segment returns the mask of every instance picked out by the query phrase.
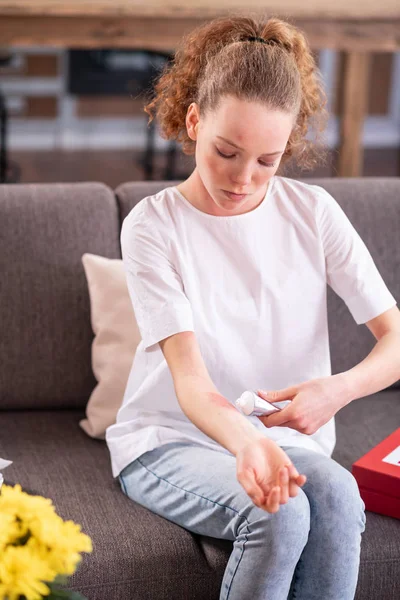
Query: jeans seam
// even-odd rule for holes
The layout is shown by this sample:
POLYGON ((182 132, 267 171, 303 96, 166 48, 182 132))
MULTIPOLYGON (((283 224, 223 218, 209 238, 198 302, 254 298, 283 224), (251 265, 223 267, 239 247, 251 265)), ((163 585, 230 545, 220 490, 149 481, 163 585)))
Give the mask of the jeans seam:
MULTIPOLYGON (((246 521, 248 533, 250 532, 249 522, 246 516, 240 514, 240 512, 233 508, 219 503, 215 501, 194 492, 178 486, 164 478, 159 476, 153 471, 149 468, 138 458, 137 460, 145 469, 151 473, 158 479, 164 481, 168 484, 180 490, 184 491, 189 494, 192 494, 196 496, 214 504, 230 510, 236 513, 238 516, 246 521)), ((234 577, 236 573, 244 552, 246 542, 249 540, 246 534, 244 534, 245 538, 241 555, 237 563, 233 573, 226 598, 228 600, 230 592, 234 577)))
POLYGON ((236 513, 241 517, 247 520, 247 518, 239 513, 236 509, 219 503, 215 501, 194 492, 178 486, 174 484, 168 480, 164 478, 159 476, 138 459, 137 459, 140 464, 147 470, 150 472, 160 480, 162 480, 176 488, 204 499, 215 504, 227 509, 231 510, 236 513))
MULTIPOLYGON (((227 593, 226 600, 228 600, 234 578, 236 574, 238 568, 243 556, 245 548, 245 545, 248 540, 247 534, 244 534, 245 538, 243 545, 242 551, 240 556, 233 573, 231 579, 230 585, 229 585, 227 593)), ((248 533, 250 533, 249 523, 246 517, 242 517, 246 520, 248 533)))
POLYGON ((119 478, 123 491, 126 496, 128 496, 127 491, 122 475, 120 475, 119 478))

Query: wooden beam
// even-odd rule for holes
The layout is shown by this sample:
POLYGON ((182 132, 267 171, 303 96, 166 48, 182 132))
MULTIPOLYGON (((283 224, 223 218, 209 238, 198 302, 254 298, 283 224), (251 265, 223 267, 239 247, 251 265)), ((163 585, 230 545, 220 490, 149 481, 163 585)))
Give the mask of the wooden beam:
POLYGON ((78 48, 142 48, 165 51, 173 51, 181 37, 200 23, 197 19, 181 19, 173 21, 157 18, 107 19, 96 17, 55 17, 26 16, 22 17, 1 17, 0 22, 0 39, 3 47, 36 45, 42 46, 78 48))
POLYGON ((339 148, 338 173, 339 177, 357 177, 362 175, 362 171, 364 151, 362 144, 362 136, 367 107, 370 67, 370 57, 369 53, 349 52, 344 55, 344 73, 342 107, 342 114, 340 124, 340 134, 341 140, 339 148))
MULTIPOLYGON (((145 48, 157 50, 174 51, 183 36, 208 19, 190 18, 168 19, 158 17, 148 18, 142 17, 121 19, 93 17, 61 17, 27 15, 23 16, 1 16, 0 21, 0 39, 3 47, 34 45, 41 46, 80 48, 145 48)), ((400 50, 400 18, 396 21, 367 23, 354 21, 330 21, 300 20, 291 22, 304 31, 312 48, 317 49, 330 48, 340 50, 349 50, 383 52, 394 52, 400 50)))
POLYGON ((65 2, 61 0, 2 0, 0 6, 0 15, 74 16, 78 17, 91 16, 103 16, 115 18, 140 17, 166 17, 175 19, 186 18, 203 18, 208 19, 223 15, 234 13, 247 15, 251 12, 260 13, 265 16, 278 15, 289 18, 342 20, 354 18, 358 21, 399 19, 400 15, 400 8, 398 0, 382 0, 378 3, 374 0, 363 0, 361 7, 359 2, 352 2, 348 0, 339 0, 329 3, 324 0, 309 0, 303 3, 296 0, 217 0, 191 0, 187 3, 176 0, 121 0, 69 0, 65 2))

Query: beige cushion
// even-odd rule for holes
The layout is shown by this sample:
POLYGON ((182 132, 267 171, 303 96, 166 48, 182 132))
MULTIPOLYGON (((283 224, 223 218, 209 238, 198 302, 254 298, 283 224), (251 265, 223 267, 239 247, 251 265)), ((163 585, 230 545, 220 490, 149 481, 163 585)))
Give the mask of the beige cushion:
POLYGON ((115 422, 117 412, 121 404, 136 349, 141 339, 129 294, 122 259, 110 259, 100 256, 86 253, 81 257, 87 280, 90 299, 92 328, 95 335, 92 345, 92 367, 94 375, 98 382, 89 399, 86 409, 86 419, 80 421, 80 425, 89 436, 105 440, 105 429, 115 422))

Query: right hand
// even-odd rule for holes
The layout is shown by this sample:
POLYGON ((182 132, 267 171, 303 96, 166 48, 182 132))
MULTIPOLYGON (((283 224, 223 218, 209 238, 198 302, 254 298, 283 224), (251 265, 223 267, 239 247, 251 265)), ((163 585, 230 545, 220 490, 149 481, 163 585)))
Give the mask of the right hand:
POLYGON ((289 497, 296 497, 300 487, 304 485, 307 479, 305 475, 300 475, 288 456, 274 441, 268 438, 262 438, 251 442, 242 447, 236 455, 237 479, 254 503, 256 505, 270 513, 276 513, 279 509, 279 505, 287 503, 289 497))

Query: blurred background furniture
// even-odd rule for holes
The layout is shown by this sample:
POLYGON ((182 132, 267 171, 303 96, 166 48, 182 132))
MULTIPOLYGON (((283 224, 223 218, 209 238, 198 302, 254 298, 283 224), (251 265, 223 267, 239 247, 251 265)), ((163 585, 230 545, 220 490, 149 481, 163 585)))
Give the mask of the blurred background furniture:
POLYGON ((0 183, 6 183, 7 179, 6 178, 8 164, 7 157, 6 135, 7 123, 7 113, 5 101, 0 89, 0 183))
POLYGON ((299 3, 292 0, 220 0, 217 4, 210 0, 193 0, 189 3, 181 3, 178 10, 176 0, 148 0, 144 3, 135 3, 125 0, 70 0, 67 4, 54 0, 13 0, 12 3, 0 4, 0 38, 4 46, 36 44, 34 45, 66 46, 70 48, 144 48, 172 53, 180 38, 195 26, 209 19, 234 11, 247 14, 251 11, 287 18, 305 31, 313 49, 332 48, 344 52, 344 84, 341 105, 340 139, 338 173, 340 177, 361 175, 363 152, 361 138, 366 109, 367 88, 369 80, 371 52, 394 52, 400 50, 400 8, 397 0, 383 0, 378 4, 370 0, 366 0, 362 3, 343 0, 327 5, 325 0, 311 0, 307 3, 299 3))
MULTIPOLYGON (((0 307, 0 456, 14 462, 4 472, 5 484, 19 483, 26 489, 52 499, 59 514, 80 524, 93 541, 93 554, 85 555, 69 586, 92 600, 218 600, 223 574, 232 549, 232 542, 193 534, 128 499, 112 477, 109 454, 105 441, 89 438, 78 424, 85 415, 85 406, 96 384, 91 365, 92 332, 88 288, 80 257, 87 252, 115 259, 121 259, 119 238, 122 220, 141 199, 179 181, 128 182, 113 190, 99 183, 0 185, 0 272, 6 285, 2 288, 0 307)), ((365 241, 384 280, 396 299, 400 299, 400 256, 398 242, 400 223, 400 178, 324 178, 307 179, 306 183, 320 185, 335 197, 365 241)), ((378 393, 355 400, 336 414, 337 441, 333 458, 350 471, 353 463, 395 430, 400 422, 400 381, 378 393)), ((367 511, 366 529, 362 537, 360 571, 355 600, 398 600, 400 596, 400 520, 367 511)), ((327 303, 332 369, 333 374, 350 369, 369 354, 376 341, 366 326, 357 326, 343 301, 328 287, 327 303)))
MULTIPOLYGON (((8 113, 6 101, 0 85, 0 183, 6 183, 17 182, 20 172, 18 165, 14 161, 10 161, 8 154, 7 136, 8 126, 8 113)), ((11 59, 11 53, 7 51, 0 49, 0 67, 10 64, 11 59)))
MULTIPOLYGON (((153 95, 153 83, 159 73, 173 59, 173 54, 167 52, 148 50, 135 49, 120 51, 116 49, 100 49, 96 50, 69 50, 67 92, 73 95, 84 95, 88 97, 100 95, 104 96, 127 95, 137 98, 153 95)), ((154 177, 154 164, 156 119, 146 126, 146 148, 140 163, 143 167, 145 179, 151 181, 154 177)), ((179 177, 176 173, 176 165, 177 143, 173 140, 169 140, 166 155, 167 160, 164 171, 164 180, 170 180, 179 177)))

